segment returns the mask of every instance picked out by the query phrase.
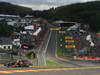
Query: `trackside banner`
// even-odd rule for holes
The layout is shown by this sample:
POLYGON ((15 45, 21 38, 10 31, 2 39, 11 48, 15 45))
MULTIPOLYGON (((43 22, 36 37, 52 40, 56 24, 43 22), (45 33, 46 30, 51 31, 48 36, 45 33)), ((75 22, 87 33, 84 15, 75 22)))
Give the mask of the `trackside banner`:
POLYGON ((82 56, 74 56, 74 59, 76 60, 80 60, 93 61, 100 61, 100 57, 94 57, 82 56))

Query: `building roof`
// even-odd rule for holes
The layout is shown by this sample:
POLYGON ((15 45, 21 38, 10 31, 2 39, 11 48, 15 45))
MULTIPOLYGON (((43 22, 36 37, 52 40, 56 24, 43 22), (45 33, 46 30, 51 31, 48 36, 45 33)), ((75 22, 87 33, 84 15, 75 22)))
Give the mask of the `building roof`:
POLYGON ((5 45, 12 44, 12 42, 11 38, 5 37, 0 37, 0 45, 5 45))
POLYGON ((31 25, 24 27, 26 30, 34 30, 34 26, 32 25, 31 25))
POLYGON ((25 18, 31 18, 34 17, 30 15, 26 15, 25 18))
POLYGON ((34 36, 37 36, 41 31, 42 30, 41 27, 39 27, 36 32, 33 33, 34 36))
POLYGON ((0 14, 0 17, 20 17, 17 15, 10 15, 0 14))
POLYGON ((53 22, 59 24, 62 23, 78 23, 76 22, 71 22, 59 20, 60 21, 58 21, 53 22))

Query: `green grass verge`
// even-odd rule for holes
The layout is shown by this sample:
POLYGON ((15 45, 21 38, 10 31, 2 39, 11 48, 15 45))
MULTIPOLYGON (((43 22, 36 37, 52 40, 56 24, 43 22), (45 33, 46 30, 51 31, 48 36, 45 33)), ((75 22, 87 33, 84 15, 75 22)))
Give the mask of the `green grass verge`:
POLYGON ((64 43, 65 39, 64 41, 64 35, 59 35, 58 33, 57 38, 57 51, 56 52, 58 57, 62 57, 62 51, 64 48, 64 43), (59 45, 62 44, 62 47, 59 45), (62 41, 59 40, 62 39, 62 41))
POLYGON ((64 67, 66 66, 61 64, 51 61, 47 60, 46 63, 47 63, 47 67, 64 67))
MULTIPOLYGON (((65 42, 65 36, 67 35, 63 34, 57 34, 57 48, 56 53, 58 57, 62 58, 66 56, 69 57, 73 55, 73 49, 66 49, 65 47, 68 43, 65 42), (62 44, 62 46, 59 45, 62 44), (61 39, 62 39, 62 40, 61 41, 61 39)), ((66 33, 67 33, 67 32, 66 31, 66 33)))

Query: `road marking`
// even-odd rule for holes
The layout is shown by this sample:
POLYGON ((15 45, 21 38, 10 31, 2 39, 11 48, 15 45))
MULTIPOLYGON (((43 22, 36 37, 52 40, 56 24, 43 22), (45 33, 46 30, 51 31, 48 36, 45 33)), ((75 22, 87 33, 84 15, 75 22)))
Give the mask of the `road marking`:
POLYGON ((58 57, 57 54, 55 55, 57 59, 68 62, 69 61, 71 60, 67 59, 66 59, 58 57))
POLYGON ((48 68, 48 66, 30 66, 30 68, 48 68))
MULTIPOLYGON (((39 55, 38 55, 40 52, 44 43, 44 42, 42 42, 42 43, 38 51, 37 57, 38 61, 38 66, 42 66, 40 65, 46 66, 45 53, 46 52, 44 48, 44 50, 42 54, 41 53, 42 60, 41 60, 39 55), (42 64, 39 62, 43 62, 43 64, 42 64), (43 55, 43 53, 44 53, 44 54, 43 55)), ((44 41, 45 41, 46 36, 47 38, 47 33, 49 33, 49 30, 44 37, 43 41, 44 41)))
POLYGON ((50 32, 47 43, 46 42, 46 46, 44 50, 44 53, 46 53, 48 47, 51 37, 52 31, 50 31, 50 32))
POLYGON ((94 67, 87 67, 75 68, 62 68, 50 69, 39 69, 27 70, 19 70, 7 71, 0 71, 0 74, 6 74, 13 73, 17 73, 30 72, 43 72, 47 71, 45 72, 50 71, 64 71, 77 70, 82 70, 95 69, 100 69, 100 66, 96 67, 98 66, 94 67))
POLYGON ((52 32, 51 30, 48 38, 48 39, 46 43, 46 46, 44 50, 42 55, 44 62, 44 66, 48 65, 46 64, 46 60, 45 55, 49 44, 52 32))
POLYGON ((0 74, 6 74, 13 73, 15 72, 7 71, 0 71, 0 74))

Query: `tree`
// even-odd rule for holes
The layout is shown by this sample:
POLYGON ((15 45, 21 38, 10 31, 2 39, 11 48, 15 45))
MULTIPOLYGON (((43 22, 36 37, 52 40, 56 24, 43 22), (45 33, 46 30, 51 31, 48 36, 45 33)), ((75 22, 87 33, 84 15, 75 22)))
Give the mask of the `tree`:
POLYGON ((0 23, 0 36, 10 36, 13 31, 13 27, 6 24, 0 23))
POLYGON ((79 3, 68 5, 63 6, 55 8, 54 10, 52 9, 51 9, 45 12, 49 12, 48 13, 47 18, 45 14, 45 18, 53 20, 60 20, 71 21, 78 22, 83 24, 87 24, 90 25, 91 30, 95 32, 96 32, 100 31, 99 28, 100 30, 100 24, 99 26, 100 22, 100 19, 99 21, 100 15, 100 1, 91 1, 93 2, 79 3), (51 13, 54 12, 53 14, 51 13), (48 15, 50 15, 49 17, 48 15))

